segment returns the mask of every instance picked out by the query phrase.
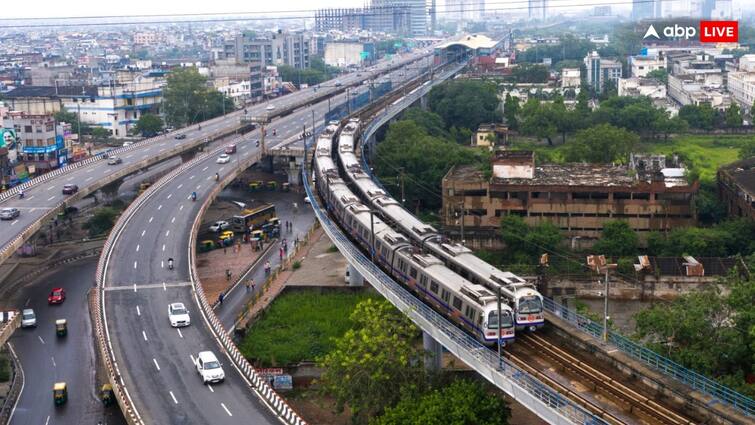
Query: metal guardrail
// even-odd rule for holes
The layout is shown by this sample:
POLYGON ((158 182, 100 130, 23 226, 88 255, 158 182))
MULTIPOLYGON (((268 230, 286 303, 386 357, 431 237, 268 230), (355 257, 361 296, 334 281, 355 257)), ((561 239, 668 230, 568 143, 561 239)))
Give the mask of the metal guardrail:
POLYGON ((320 207, 317 199, 308 182, 306 167, 302 171, 306 194, 310 198, 312 207, 324 230, 346 258, 372 286, 420 327, 448 350, 492 383, 549 423, 554 424, 606 424, 601 419, 589 413, 583 408, 542 383, 504 358, 499 359, 497 354, 488 349, 415 297, 374 264, 356 247, 350 241, 320 207))
POLYGON ((25 378, 22 366, 11 344, 9 342, 7 345, 13 366, 13 374, 9 391, 2 405, 0 405, 0 424, 5 425, 9 424, 23 388, 25 378))
MULTIPOLYGON (((624 353, 646 365, 662 373, 679 381, 704 394, 722 402, 727 403, 748 416, 755 416, 755 401, 750 398, 698 373, 688 369, 661 355, 632 341, 619 333, 609 330, 609 342, 624 353)), ((551 299, 544 297, 544 306, 546 310, 562 319, 582 331, 598 339, 602 338, 603 332, 603 326, 569 309, 558 304, 551 299)))

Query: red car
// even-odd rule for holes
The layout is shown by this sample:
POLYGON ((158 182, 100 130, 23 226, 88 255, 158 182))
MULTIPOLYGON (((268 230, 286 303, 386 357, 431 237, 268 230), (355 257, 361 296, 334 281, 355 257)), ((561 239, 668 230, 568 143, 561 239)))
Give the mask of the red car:
POLYGON ((52 305, 53 304, 61 304, 65 299, 65 290, 62 288, 54 288, 48 297, 48 304, 52 305))

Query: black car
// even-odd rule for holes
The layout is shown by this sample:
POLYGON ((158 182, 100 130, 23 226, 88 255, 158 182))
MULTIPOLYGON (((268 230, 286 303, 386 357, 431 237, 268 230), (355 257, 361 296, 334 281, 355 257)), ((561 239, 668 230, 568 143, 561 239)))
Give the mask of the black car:
POLYGON ((184 139, 186 138, 186 134, 179 134, 175 136, 174 135, 174 140, 175 139, 179 140, 184 139))
POLYGON ((78 190, 79 189, 77 185, 73 184, 65 184, 63 187, 62 192, 64 195, 68 195, 75 194, 78 190))

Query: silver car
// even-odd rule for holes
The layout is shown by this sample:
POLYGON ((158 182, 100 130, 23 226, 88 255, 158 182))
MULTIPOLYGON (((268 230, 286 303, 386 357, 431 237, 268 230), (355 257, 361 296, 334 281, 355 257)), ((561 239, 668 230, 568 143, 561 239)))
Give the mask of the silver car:
POLYGON ((0 210, 0 220, 12 220, 20 216, 20 211, 16 208, 11 207, 9 208, 4 208, 0 210))

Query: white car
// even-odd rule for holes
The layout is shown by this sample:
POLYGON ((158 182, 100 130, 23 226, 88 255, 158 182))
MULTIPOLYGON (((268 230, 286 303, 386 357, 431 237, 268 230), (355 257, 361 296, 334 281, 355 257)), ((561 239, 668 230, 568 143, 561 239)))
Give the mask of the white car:
POLYGON ((190 318, 189 313, 183 303, 177 302, 175 303, 169 304, 169 319, 172 327, 181 327, 190 325, 190 318))
POLYGON ((122 143, 122 147, 127 147, 133 145, 133 142, 129 141, 122 143))
POLYGON ((230 224, 226 221, 216 221, 211 225, 209 226, 209 230, 216 233, 220 231, 226 230, 230 228, 230 224))
POLYGON ((195 364, 198 372, 202 378, 204 384, 215 382, 222 382, 225 377, 221 364, 212 351, 203 351, 198 354, 195 364))
POLYGON ((271 104, 266 107, 267 112, 268 111, 271 111, 275 109, 275 106, 272 104, 271 104))
POLYGON ((37 325, 36 320, 36 316, 33 309, 24 309, 22 312, 22 319, 21 326, 25 328, 28 327, 36 327, 37 325))
POLYGON ((304 203, 307 204, 311 204, 311 201, 309 197, 305 197, 304 199, 304 203))
POLYGON ((222 154, 217 158, 216 163, 220 164, 224 164, 229 163, 231 159, 229 155, 227 154, 222 154))

